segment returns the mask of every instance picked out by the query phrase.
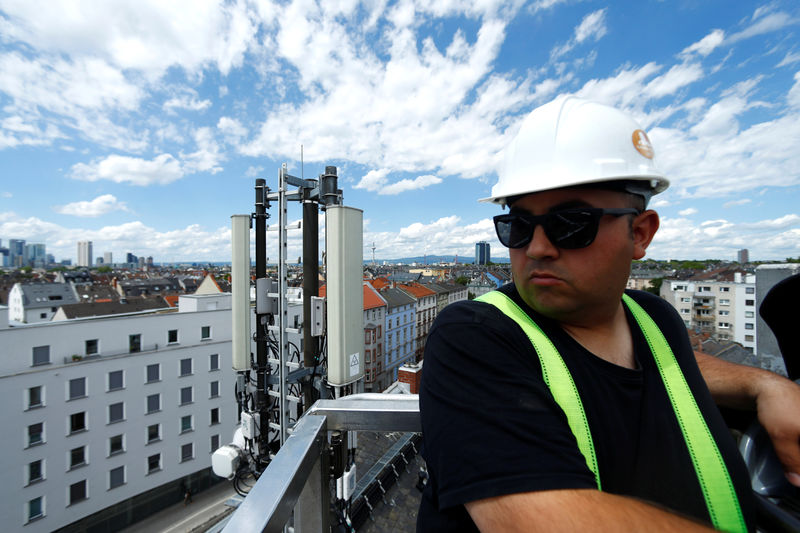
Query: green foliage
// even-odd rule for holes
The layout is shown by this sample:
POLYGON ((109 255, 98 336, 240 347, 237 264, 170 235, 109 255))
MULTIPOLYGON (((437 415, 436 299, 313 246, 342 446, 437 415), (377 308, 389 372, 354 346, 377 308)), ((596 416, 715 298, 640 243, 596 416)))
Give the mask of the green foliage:
POLYGON ((103 265, 105 266, 98 267, 97 271, 100 273, 108 273, 112 272, 112 268, 109 266, 103 265))
POLYGON ((469 281, 470 281, 468 277, 466 276, 460 276, 455 279, 455 283, 460 284, 464 286, 468 285, 469 281))
POLYGON ((650 286, 646 287, 644 290, 652 293, 656 295, 660 295, 660 289, 663 283, 664 277, 658 277, 660 278, 655 278, 650 281, 650 286))

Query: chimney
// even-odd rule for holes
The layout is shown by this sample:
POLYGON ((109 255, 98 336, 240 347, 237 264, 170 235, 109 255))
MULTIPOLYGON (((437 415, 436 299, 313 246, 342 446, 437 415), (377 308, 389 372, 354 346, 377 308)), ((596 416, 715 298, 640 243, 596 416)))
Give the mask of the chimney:
POLYGON ((422 368, 423 362, 417 363, 408 363, 402 366, 398 370, 398 379, 400 382, 408 384, 410 389, 411 394, 418 394, 422 373, 422 368))

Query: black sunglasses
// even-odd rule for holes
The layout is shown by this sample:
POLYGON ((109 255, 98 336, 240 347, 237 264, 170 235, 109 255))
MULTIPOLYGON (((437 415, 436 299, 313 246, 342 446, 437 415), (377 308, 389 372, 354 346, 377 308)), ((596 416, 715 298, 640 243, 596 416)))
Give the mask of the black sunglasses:
POLYGON ((634 208, 588 208, 568 209, 540 215, 535 215, 512 213, 498 215, 493 218, 496 232, 501 243, 508 248, 521 248, 527 246, 531 241, 535 227, 541 225, 547 237, 553 245, 563 249, 577 249, 589 246, 594 240, 597 234, 600 220, 604 215, 621 216, 631 214, 637 214, 641 212, 634 208))

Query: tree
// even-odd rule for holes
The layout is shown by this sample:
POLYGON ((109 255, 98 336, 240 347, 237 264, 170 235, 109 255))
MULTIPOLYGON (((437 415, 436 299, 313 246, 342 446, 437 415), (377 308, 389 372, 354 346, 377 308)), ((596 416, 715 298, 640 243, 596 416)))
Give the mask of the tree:
POLYGON ((455 283, 460 284, 464 286, 468 285, 468 284, 470 280, 467 276, 459 276, 455 279, 455 283))
POLYGON ((98 267, 97 271, 100 273, 108 273, 112 272, 112 268, 109 266, 106 265, 98 267))
POLYGON ((649 286, 645 288, 645 291, 650 292, 656 295, 660 295, 660 289, 663 283, 664 279, 663 277, 658 277, 660 278, 655 278, 651 280, 649 286))

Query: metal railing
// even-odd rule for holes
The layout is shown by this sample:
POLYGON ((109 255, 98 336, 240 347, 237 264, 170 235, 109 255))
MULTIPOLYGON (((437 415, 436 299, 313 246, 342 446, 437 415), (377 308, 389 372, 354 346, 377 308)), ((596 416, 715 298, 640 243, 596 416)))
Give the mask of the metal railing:
POLYGON ((295 533, 328 532, 330 524, 330 496, 328 470, 328 431, 376 431, 421 432, 418 395, 392 395, 367 393, 349 396, 334 400, 318 400, 298 422, 280 450, 237 509, 224 529, 223 533, 258 532, 281 532, 293 514, 293 528, 295 533))

